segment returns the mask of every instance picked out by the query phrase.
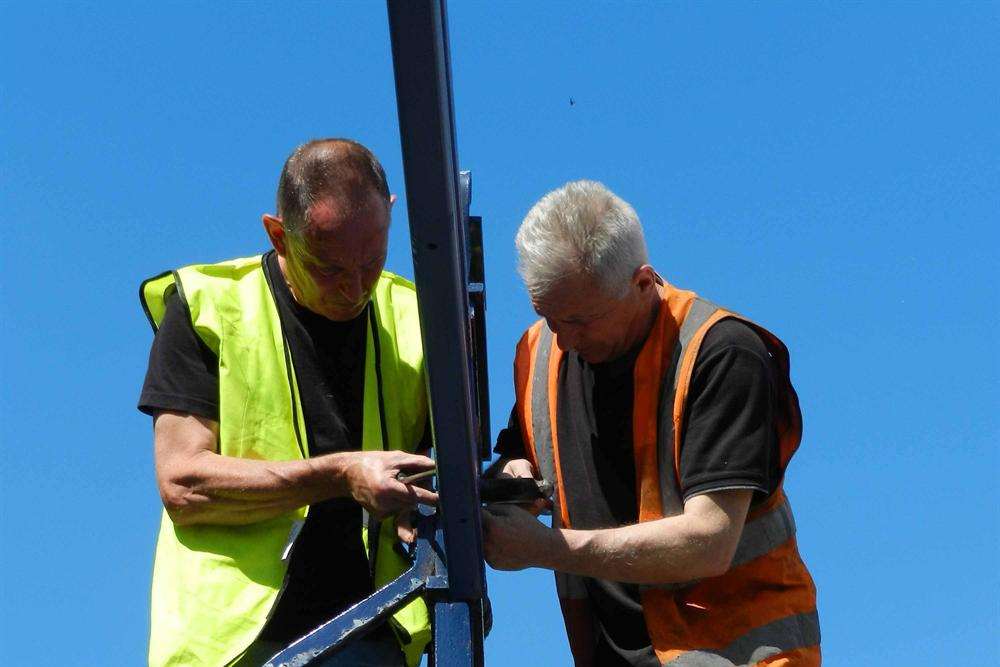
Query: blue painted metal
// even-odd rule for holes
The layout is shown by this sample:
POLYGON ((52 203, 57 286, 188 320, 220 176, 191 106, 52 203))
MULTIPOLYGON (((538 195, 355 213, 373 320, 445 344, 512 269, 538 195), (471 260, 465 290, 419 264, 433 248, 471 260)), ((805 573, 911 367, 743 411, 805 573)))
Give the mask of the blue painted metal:
POLYGON ((452 599, 482 602, 485 578, 482 552, 478 488, 479 456, 474 418, 474 386, 470 366, 472 339, 469 323, 470 306, 464 224, 457 163, 446 17, 444 0, 389 0, 388 8, 414 269, 429 382, 441 515, 452 599))
POLYGON ((486 304, 484 258, 482 236, 482 217, 469 215, 472 198, 472 177, 470 171, 460 171, 459 176, 459 191, 461 220, 458 228, 460 247, 464 261, 469 305, 468 321, 470 341, 470 355, 469 359, 472 394, 472 413, 476 447, 475 452, 482 461, 491 460, 491 437, 489 415, 489 400, 487 370, 486 328, 485 321, 486 304))
POLYGON ((264 667, 303 667, 316 658, 329 655, 344 647, 348 641, 359 638, 373 630, 395 610, 429 587, 447 586, 447 574, 440 557, 441 547, 435 542, 440 536, 440 531, 436 530, 436 517, 429 508, 421 508, 417 525, 418 536, 413 553, 413 564, 408 570, 372 595, 356 604, 287 647, 269 660, 264 667))
POLYGON ((420 593, 425 595, 431 608, 434 629, 429 663, 446 667, 482 667, 484 626, 489 624, 481 534, 479 485, 480 461, 489 459, 490 439, 485 331, 485 277, 483 265, 481 219, 469 216, 472 193, 470 173, 458 173, 445 0, 387 0, 415 276, 429 386, 432 425, 437 459, 438 514, 422 507, 412 567, 400 577, 275 655, 265 667, 302 667, 320 656, 329 655, 370 631, 401 605, 420 593))
POLYGON ((437 602, 433 608, 434 629, 433 650, 430 667, 441 666, 482 664, 476 662, 470 606, 468 602, 437 602))
POLYGON ((430 595, 434 605, 434 636, 430 662, 448 667, 482 665, 484 614, 487 606, 480 520, 479 476, 481 458, 488 456, 489 434, 485 346, 485 300, 481 229, 470 230, 471 177, 458 171, 445 0, 387 0, 414 268, 428 376, 438 474, 439 510, 450 587, 430 595))

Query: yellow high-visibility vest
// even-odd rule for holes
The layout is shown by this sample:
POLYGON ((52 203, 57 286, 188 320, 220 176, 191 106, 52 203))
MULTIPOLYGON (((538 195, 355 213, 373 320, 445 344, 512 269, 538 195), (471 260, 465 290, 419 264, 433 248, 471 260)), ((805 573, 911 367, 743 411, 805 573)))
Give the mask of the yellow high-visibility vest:
MULTIPOLYGON (((299 460, 309 455, 300 396, 289 349, 261 255, 213 264, 189 266, 145 280, 140 289, 141 303, 155 331, 163 318, 167 293, 176 289, 189 310, 194 331, 219 358, 219 455, 266 460, 299 460)), ((278 598, 287 569, 283 555, 296 522, 306 518, 306 507, 269 520, 242 526, 208 525, 176 526, 164 511, 158 536, 152 586, 149 662, 151 667, 186 666, 224 667, 240 657, 261 631, 278 598)), ((426 383, 415 290, 411 283, 391 273, 383 272, 372 295, 376 326, 368 328, 364 382, 362 450, 415 450, 427 422, 426 383), (379 407, 379 384, 383 392, 384 430, 379 407)), ((390 621, 410 666, 417 664, 430 637, 429 613, 423 599, 416 598, 393 615, 390 621)), ((402 573, 410 563, 393 548, 397 541, 393 520, 382 521, 375 555, 369 549, 368 526, 362 528, 365 547, 374 562, 374 585, 378 588, 402 573)))

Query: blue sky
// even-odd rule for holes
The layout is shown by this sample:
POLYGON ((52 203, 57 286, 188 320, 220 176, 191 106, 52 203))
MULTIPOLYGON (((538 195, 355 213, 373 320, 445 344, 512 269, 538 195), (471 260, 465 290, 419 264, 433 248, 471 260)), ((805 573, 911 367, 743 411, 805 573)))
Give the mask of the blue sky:
MULTIPOLYGON (((454 3, 449 7, 460 162, 474 177, 473 211, 485 218, 494 434, 510 409, 512 346, 534 317, 513 266, 513 235, 526 210, 545 192, 575 178, 600 179, 634 205, 645 226, 654 265, 674 284, 691 288, 768 326, 788 343, 806 434, 786 480, 799 525, 800 548, 817 581, 827 664, 992 665, 1000 654, 998 466, 997 241, 1000 133, 1000 5, 993 3, 796 4, 454 3)), ((286 154, 304 139, 332 135, 355 137, 379 154, 398 194, 388 267, 412 276, 387 23, 382 3, 10 3, 0 4, 0 197, 3 222, 0 339, 0 652, 13 665, 137 665, 145 652, 149 576, 159 507, 152 474, 150 420, 134 410, 151 337, 135 297, 142 278, 183 264, 253 254, 267 246, 258 217, 271 209, 278 172, 286 154)), ((549 572, 489 573, 496 623, 487 645, 488 664, 561 665, 569 660, 549 572)))

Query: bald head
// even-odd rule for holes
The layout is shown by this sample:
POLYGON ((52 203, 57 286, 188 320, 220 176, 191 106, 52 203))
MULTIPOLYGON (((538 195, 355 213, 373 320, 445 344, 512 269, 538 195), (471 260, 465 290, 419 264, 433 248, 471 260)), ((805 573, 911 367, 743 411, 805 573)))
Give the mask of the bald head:
POLYGON ((308 142, 297 148, 286 161, 279 182, 277 197, 277 216, 264 214, 261 219, 278 256, 279 267, 296 301, 304 307, 331 320, 342 321, 357 317, 365 308, 382 271, 386 256, 392 198, 389 193, 383 169, 373 154, 359 143, 344 139, 325 139, 308 142))
POLYGON ((366 213, 373 206, 383 205, 388 209, 391 200, 384 171, 374 154, 358 142, 346 139, 330 138, 310 141, 298 147, 285 162, 279 181, 277 193, 277 212, 287 233, 299 235, 309 227, 315 204, 327 205, 332 202, 347 215, 366 213))

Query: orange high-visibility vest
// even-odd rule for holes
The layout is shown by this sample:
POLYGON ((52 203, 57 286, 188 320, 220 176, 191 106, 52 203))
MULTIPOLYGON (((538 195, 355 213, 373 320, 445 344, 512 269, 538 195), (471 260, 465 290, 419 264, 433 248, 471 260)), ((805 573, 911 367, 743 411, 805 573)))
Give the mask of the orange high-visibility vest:
MULTIPOLYGON (((684 583, 640 587, 641 603, 653 649, 662 664, 677 667, 732 665, 811 666, 820 664, 819 633, 815 586, 798 553, 791 509, 780 485, 775 492, 748 515, 731 568, 721 576, 684 583)), ((695 293, 663 285, 657 319, 634 364, 633 440, 639 522, 683 514, 683 499, 680 483, 680 456, 688 390, 699 348, 708 330, 722 319, 735 318, 747 323, 759 334, 778 367, 779 400, 775 410, 774 426, 780 449, 782 474, 801 441, 801 418, 797 397, 790 383, 788 351, 775 335, 735 314, 698 297, 695 293)), ((538 321, 521 337, 515 361, 516 404, 523 441, 539 475, 557 486, 555 515, 564 527, 571 528, 574 508, 567 505, 560 464, 557 410, 558 375, 563 355, 545 321, 538 321)), ((558 572, 561 596, 574 585, 558 572)))

